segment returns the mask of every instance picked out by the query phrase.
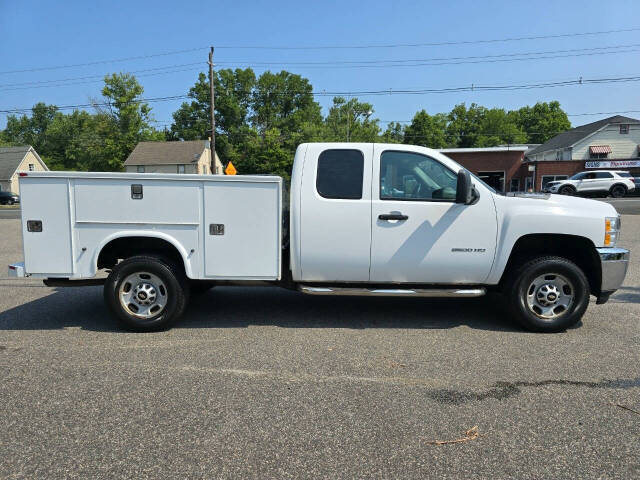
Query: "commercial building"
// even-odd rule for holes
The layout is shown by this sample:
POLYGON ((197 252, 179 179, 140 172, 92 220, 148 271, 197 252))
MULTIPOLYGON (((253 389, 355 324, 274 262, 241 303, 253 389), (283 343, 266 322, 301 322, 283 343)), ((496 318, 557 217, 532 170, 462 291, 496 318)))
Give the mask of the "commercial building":
POLYGON ((505 192, 528 191, 541 191, 548 182, 567 178, 579 172, 591 169, 616 169, 629 171, 633 176, 640 176, 640 120, 617 115, 574 128, 555 136, 543 144, 537 145, 509 145, 485 148, 456 148, 439 150, 444 154, 455 160, 497 190, 505 192))
POLYGON ((591 169, 617 169, 629 171, 633 176, 640 176, 640 120, 623 116, 618 115, 574 128, 560 134, 526 153, 525 162, 534 168, 535 187, 539 192, 549 181, 564 179, 576 173, 591 169))
POLYGON ((481 148, 459 148, 443 149, 439 151, 459 163, 479 177, 497 191, 508 192, 523 191, 532 186, 526 183, 527 169, 524 165, 525 154, 533 146, 529 145, 514 145, 510 146, 504 146, 481 148))

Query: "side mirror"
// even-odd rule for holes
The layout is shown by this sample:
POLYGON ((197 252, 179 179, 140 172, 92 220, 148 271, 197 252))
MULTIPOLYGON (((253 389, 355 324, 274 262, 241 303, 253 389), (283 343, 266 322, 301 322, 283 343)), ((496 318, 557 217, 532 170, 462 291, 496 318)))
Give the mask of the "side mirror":
POLYGON ((474 190, 471 181, 471 177, 469 172, 465 169, 461 169, 458 173, 457 178, 456 199, 456 203, 464 204, 467 205, 473 203, 474 199, 474 190))

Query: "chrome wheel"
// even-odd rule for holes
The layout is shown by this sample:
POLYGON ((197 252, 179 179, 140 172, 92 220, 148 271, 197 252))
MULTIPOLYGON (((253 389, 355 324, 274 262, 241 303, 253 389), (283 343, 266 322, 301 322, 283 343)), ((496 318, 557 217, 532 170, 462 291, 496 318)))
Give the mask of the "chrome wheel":
POLYGON ((157 276, 153 274, 145 272, 136 272, 126 277, 119 287, 119 297, 122 308, 129 314, 142 319, 149 319, 159 314, 165 307, 167 303, 167 289, 162 280, 157 276))
POLYGON ((526 300, 529 310, 539 317, 545 320, 552 320, 560 316, 569 310, 573 304, 574 300, 574 288, 570 281, 562 275, 552 273, 539 276, 532 281, 527 291, 527 296, 526 300))

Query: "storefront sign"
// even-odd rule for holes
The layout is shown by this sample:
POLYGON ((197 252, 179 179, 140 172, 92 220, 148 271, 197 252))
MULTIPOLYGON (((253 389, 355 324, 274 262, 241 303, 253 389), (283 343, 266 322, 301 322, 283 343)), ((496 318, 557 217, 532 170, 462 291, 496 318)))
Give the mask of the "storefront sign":
POLYGON ((589 161, 585 162, 585 168, 597 169, 606 168, 619 168, 623 169, 628 168, 640 168, 640 160, 615 160, 613 161, 589 161))

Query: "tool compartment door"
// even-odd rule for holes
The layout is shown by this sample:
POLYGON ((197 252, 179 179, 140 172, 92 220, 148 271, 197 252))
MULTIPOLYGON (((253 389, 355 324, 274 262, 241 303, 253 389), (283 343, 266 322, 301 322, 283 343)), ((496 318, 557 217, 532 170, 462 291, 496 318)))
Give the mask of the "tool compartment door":
POLYGON ((214 279, 263 280, 275 280, 280 278, 281 224, 281 181, 248 181, 237 181, 205 182, 204 187, 204 211, 205 277, 214 279))
POLYGON ((25 177, 20 179, 21 206, 22 212, 22 229, 25 258, 25 271, 29 274, 35 274, 56 277, 70 277, 73 273, 71 223, 71 214, 68 178, 49 178, 25 177), (33 228, 29 231, 29 222, 41 222, 41 228, 33 228))

